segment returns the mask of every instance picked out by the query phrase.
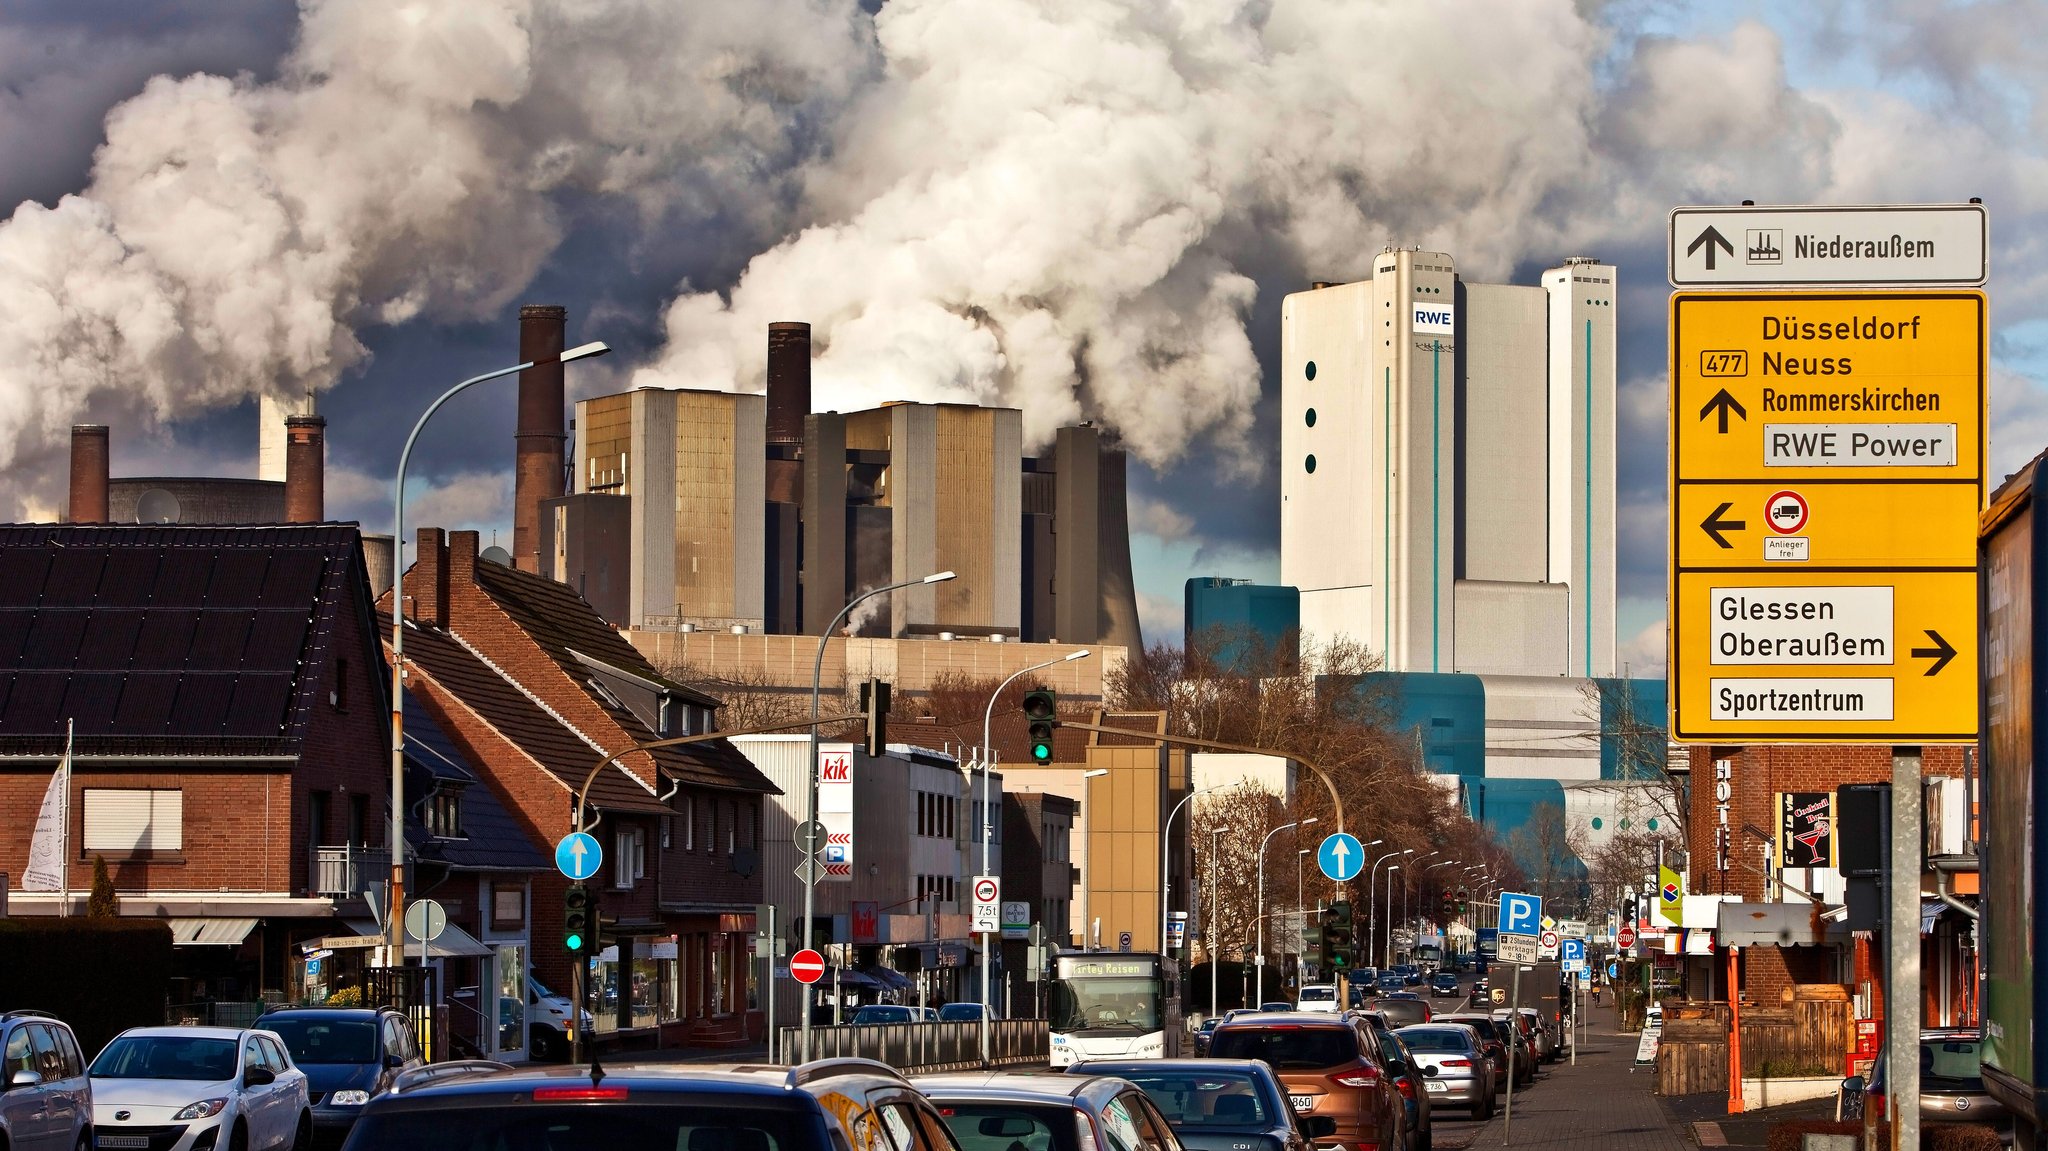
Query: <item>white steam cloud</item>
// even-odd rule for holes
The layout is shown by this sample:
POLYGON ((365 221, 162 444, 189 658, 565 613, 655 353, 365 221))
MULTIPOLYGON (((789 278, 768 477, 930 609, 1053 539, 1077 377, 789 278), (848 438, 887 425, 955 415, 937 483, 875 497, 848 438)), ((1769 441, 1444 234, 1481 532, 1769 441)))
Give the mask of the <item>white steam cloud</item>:
MULTIPOLYGON (((1982 115, 1958 117, 1857 91, 1800 92, 1789 85, 1780 35, 1754 22, 1705 38, 1643 37, 1602 21, 1635 9, 1558 0, 1373 4, 1309 0, 891 0, 871 16, 854 0, 303 0, 300 32, 275 81, 162 76, 112 112, 88 187, 50 208, 24 203, 0 229, 0 497, 24 507, 53 490, 64 429, 77 419, 172 419, 258 393, 331 387, 365 356, 360 333, 373 325, 493 315, 527 287, 574 221, 597 213, 643 248, 703 226, 754 255, 738 280, 681 284, 662 317, 666 343, 632 383, 758 390, 770 320, 813 323, 818 406, 845 410, 889 399, 995 401, 1023 407, 1029 440, 1084 417, 1113 427, 1142 459, 1165 466, 1199 443, 1247 469, 1262 465, 1249 433, 1262 383, 1250 333, 1274 322, 1275 294, 1316 278, 1358 278, 1387 242, 1446 249, 1480 279, 1576 253, 1641 256, 1673 203, 1746 199, 1783 202, 1986 197, 2000 214, 2003 314, 2041 317, 2045 298, 2040 53, 2007 37, 1942 41, 1931 84, 1982 115)), ((1890 62, 1946 9, 1931 0, 1877 6, 1845 48, 1890 62)))

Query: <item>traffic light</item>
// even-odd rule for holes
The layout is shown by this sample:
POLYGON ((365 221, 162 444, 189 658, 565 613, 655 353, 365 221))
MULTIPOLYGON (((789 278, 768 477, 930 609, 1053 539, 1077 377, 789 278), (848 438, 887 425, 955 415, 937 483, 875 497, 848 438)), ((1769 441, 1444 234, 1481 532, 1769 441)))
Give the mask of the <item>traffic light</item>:
POLYGON ((1328 972, 1332 974, 1348 971, 1355 963, 1352 907, 1346 900, 1331 903, 1325 914, 1323 933, 1324 945, 1328 958, 1328 972))
POLYGON ((1631 894, 1624 897, 1622 909, 1623 915, 1623 924, 1632 926, 1637 920, 1638 906, 1636 896, 1631 894))
POLYGON ((1446 919, 1457 915, 1457 902, 1453 893, 1446 891, 1441 896, 1442 914, 1446 919))
POLYGON ((865 751, 869 757, 880 757, 886 753, 886 726, 890 703, 891 686, 888 682, 871 678, 860 686, 860 709, 866 722, 865 751))
POLYGON ((1469 913, 1469 889, 1461 887, 1457 893, 1457 911, 1460 916, 1469 913))
POLYGON ((1335 916, 1334 908, 1325 907, 1319 914, 1319 918, 1310 941, 1311 951, 1320 978, 1328 979, 1334 977, 1334 970, 1331 964, 1330 937, 1330 928, 1335 916))
POLYGON ((1059 725, 1056 716, 1056 693, 1048 689, 1036 689, 1024 694, 1023 710, 1027 719, 1029 741, 1033 760, 1039 767, 1052 763, 1054 752, 1054 729, 1059 725))
POLYGON ((566 951, 572 959, 592 953, 595 949, 595 924, 590 890, 582 883, 569 885, 564 894, 564 909, 563 938, 566 951))

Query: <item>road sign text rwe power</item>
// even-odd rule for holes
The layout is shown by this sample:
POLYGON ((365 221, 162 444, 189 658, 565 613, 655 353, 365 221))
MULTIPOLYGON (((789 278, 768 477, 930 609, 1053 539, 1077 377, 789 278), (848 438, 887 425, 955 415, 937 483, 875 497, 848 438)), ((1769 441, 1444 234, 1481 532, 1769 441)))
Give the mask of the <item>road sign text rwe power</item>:
POLYGON ((1979 291, 1809 292, 1677 292, 1671 304, 1671 732, 1673 739, 1706 742, 1948 742, 1974 739, 1977 729, 1977 632, 1976 527, 1985 492, 1987 300, 1979 291))

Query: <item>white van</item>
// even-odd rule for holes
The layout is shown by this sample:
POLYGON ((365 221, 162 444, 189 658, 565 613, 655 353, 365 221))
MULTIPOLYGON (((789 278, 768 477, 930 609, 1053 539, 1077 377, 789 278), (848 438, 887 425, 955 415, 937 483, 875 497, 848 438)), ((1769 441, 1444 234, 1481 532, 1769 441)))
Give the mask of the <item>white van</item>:
POLYGON ((1297 1003, 1297 1009, 1304 1012, 1314 1012, 1335 1013, 1339 1011, 1337 989, 1334 984, 1305 984, 1300 988, 1297 1003))

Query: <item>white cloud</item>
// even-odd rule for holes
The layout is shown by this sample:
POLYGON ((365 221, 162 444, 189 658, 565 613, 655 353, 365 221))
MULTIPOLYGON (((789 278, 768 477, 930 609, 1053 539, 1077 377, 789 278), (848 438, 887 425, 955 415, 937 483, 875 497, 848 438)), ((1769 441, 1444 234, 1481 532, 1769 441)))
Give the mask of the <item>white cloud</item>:
POLYGON ((1667 658, 1667 632, 1665 620, 1660 620, 1645 626, 1624 641, 1618 654, 1630 678, 1662 678, 1666 674, 1667 658))

